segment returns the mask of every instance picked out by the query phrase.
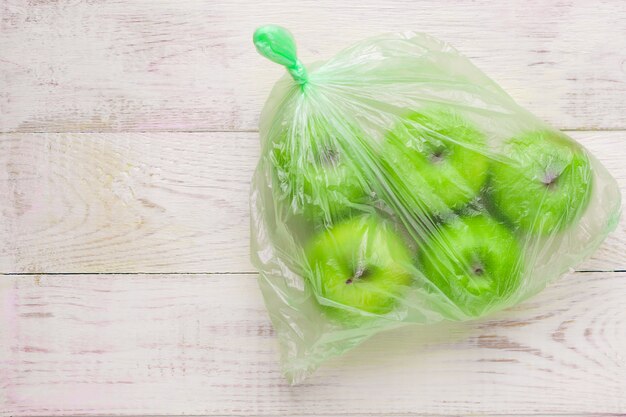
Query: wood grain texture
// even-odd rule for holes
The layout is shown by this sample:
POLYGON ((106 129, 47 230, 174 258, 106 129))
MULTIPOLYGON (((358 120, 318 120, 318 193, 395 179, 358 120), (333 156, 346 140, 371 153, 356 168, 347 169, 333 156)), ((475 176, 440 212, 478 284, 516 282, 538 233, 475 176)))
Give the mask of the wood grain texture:
POLYGON ((283 1, 232 1, 176 0, 132 1, 77 0, 41 1, 9 0, 0 5, 0 131, 49 131, 256 130, 258 113, 274 82, 285 71, 257 55, 250 40, 254 28, 265 23, 277 23, 293 29, 305 64, 330 57, 343 48, 370 35, 388 31, 424 31, 451 43, 506 89, 521 104, 561 129, 626 129, 626 10, 620 0, 515 1, 499 2, 463 0, 448 2, 433 0, 415 2, 410 0, 343 2, 333 0, 283 1))
POLYGON ((572 415, 586 413, 626 413, 626 316, 623 297, 626 292, 626 273, 575 273, 560 280, 535 298, 515 308, 477 322, 426 327, 413 326, 381 334, 345 356, 327 364, 301 386, 289 387, 280 375, 275 336, 264 309, 254 275, 149 275, 1 276, 0 344, 6 351, 0 359, 0 386, 4 387, 5 402, 0 405, 1 416, 121 414, 171 415, 176 414, 239 415, 395 415, 414 412, 420 415, 547 414, 572 415))
POLYGON ((0 235, 0 263, 2 270, 17 272, 155 272, 250 271, 248 242, 249 228, 248 190, 253 167, 258 157, 258 140, 254 134, 166 134, 153 135, 137 134, 68 134, 6 135, 0 141, 0 164, 4 177, 0 183, 0 226, 6 231, 0 235))
POLYGON ((251 175, 258 156, 257 117, 272 85, 285 71, 257 55, 250 38, 256 26, 270 22, 290 27, 297 39, 301 59, 306 63, 328 58, 355 41, 383 31, 424 31, 453 44, 529 110, 578 139, 603 162, 626 191, 626 8, 622 0, 586 0, 489 2, 484 0, 424 1, 244 0, 6 0, 0 3, 0 133, 0 187, 0 275, 0 304, 0 416, 135 415, 383 416, 406 415, 626 416, 626 218, 582 270, 622 272, 578 272, 565 277, 528 302, 484 320, 470 323, 406 328, 379 335, 346 356, 330 362, 300 387, 289 387, 280 374, 276 340, 248 260, 248 194, 251 175))
MULTIPOLYGON (((41 273, 52 272, 248 272, 253 270, 249 262, 249 183, 259 154, 257 133, 235 133, 83 134, 7 134, 0 136, 0 230, 0 271, 41 273)), ((573 137, 589 148, 607 167, 618 180, 622 190, 626 190, 626 154, 622 150, 626 132, 572 132, 573 137)), ((620 225, 591 260, 578 267, 583 270, 626 270, 626 219, 622 218, 620 225)))

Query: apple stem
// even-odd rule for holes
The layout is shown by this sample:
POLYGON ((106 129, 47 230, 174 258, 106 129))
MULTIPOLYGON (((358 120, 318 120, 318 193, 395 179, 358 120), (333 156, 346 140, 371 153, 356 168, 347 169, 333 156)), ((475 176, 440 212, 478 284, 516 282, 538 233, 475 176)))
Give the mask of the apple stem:
POLYGON ((553 186, 558 178, 558 173, 552 172, 546 172, 542 181, 545 186, 549 187, 553 186))
POLYGON ((257 50, 261 55, 278 64, 285 66, 292 77, 297 83, 304 87, 308 81, 308 75, 306 69, 302 63, 297 57, 295 41, 291 33, 286 29, 282 27, 274 25, 265 25, 258 28, 253 35, 253 41, 257 50))

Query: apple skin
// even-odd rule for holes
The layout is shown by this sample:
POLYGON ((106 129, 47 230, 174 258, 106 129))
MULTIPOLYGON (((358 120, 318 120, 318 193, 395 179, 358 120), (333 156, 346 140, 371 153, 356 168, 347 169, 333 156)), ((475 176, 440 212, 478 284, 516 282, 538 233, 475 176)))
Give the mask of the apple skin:
POLYGON ((484 135, 468 121, 450 110, 438 108, 432 108, 411 113, 398 123, 386 136, 384 155, 393 181, 404 186, 404 190, 397 194, 407 195, 407 205, 420 213, 442 215, 458 209, 465 205, 477 195, 486 182, 489 164, 486 154, 486 141, 484 135))
POLYGON ((493 161, 490 176, 490 191, 493 209, 517 228, 535 235, 549 235, 563 230, 572 224, 584 211, 590 199, 593 180, 591 165, 585 151, 577 144, 559 132, 545 131, 535 131, 511 138, 505 142, 503 149, 503 157, 493 161))
POLYGON ((391 224, 370 215, 366 215, 345 220, 314 237, 307 249, 306 254, 309 266, 308 279, 329 316, 346 324, 357 324, 364 318, 387 314, 393 310, 405 289, 410 285, 414 268, 410 252, 401 238, 393 229, 391 224))
POLYGON ((311 221, 328 225, 350 215, 358 205, 366 200, 368 193, 363 185, 364 181, 360 174, 340 147, 339 138, 328 132, 328 128, 307 129, 301 134, 284 133, 271 143, 270 161, 276 174, 279 195, 277 200, 286 201, 295 214, 302 214, 311 221))
POLYGON ((455 305, 465 314, 473 317, 482 315, 514 292, 519 285, 524 263, 520 246, 512 232, 506 227, 494 219, 485 215, 481 215, 474 217, 460 217, 447 224, 440 225, 438 230, 425 242, 419 255, 419 268, 426 278, 430 281, 455 305))

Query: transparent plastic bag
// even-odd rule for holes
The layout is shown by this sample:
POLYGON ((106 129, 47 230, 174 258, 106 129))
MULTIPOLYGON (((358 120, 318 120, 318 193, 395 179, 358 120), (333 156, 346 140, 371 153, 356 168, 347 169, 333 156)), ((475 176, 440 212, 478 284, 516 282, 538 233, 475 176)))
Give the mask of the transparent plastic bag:
POLYGON ((500 87, 447 44, 420 33, 386 34, 359 42, 326 62, 305 68, 297 58, 295 44, 289 32, 277 26, 264 26, 255 32, 254 41, 259 53, 287 68, 288 74, 275 84, 260 119, 261 155, 251 186, 251 247, 253 264, 258 268, 260 286, 281 346, 284 374, 293 384, 301 381, 326 359, 345 352, 377 332, 409 323, 433 323, 444 320, 471 320, 521 302, 589 256, 619 221, 620 195, 616 182, 598 161, 578 143, 518 106, 500 87))

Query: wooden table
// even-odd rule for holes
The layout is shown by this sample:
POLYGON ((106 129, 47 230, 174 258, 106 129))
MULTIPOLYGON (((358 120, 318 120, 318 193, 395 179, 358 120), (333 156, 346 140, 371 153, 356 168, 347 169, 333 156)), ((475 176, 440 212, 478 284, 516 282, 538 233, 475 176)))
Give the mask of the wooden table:
POLYGON ((276 22, 293 29, 304 62, 327 58, 357 40, 381 31, 425 31, 452 43, 505 88, 521 104, 589 147, 626 189, 626 4, 622 1, 382 1, 338 2, 330 0, 295 2, 283 1, 151 0, 4 0, 0 5, 0 321, 0 415, 406 415, 626 415, 626 220, 592 258, 530 301, 488 319, 466 324, 408 328, 379 335, 348 355, 328 363, 301 386, 289 387, 278 370, 276 341, 248 257, 248 188, 258 153, 257 117, 272 85, 284 70, 258 56, 250 41, 257 25, 276 22))

